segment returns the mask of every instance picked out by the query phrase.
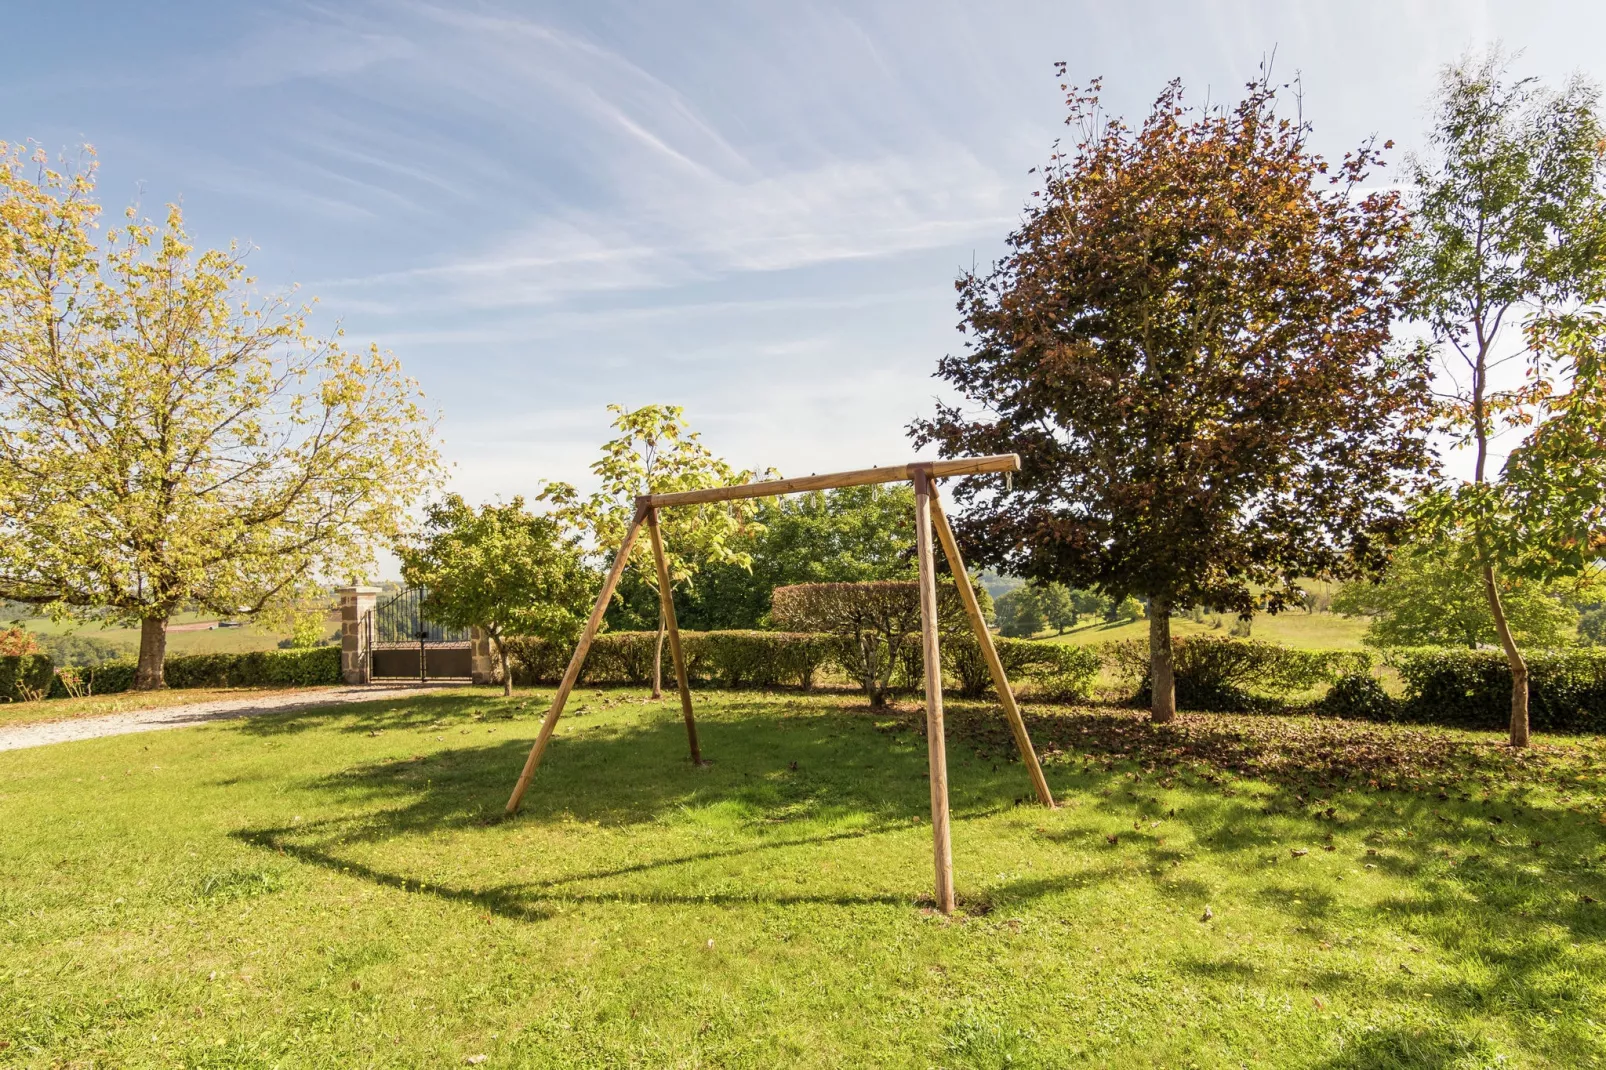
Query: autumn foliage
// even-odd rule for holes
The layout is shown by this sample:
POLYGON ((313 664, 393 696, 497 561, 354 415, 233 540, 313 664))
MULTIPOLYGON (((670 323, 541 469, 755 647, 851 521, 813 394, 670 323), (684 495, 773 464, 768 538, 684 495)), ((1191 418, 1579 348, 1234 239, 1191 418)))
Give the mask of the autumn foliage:
POLYGON ((1426 411, 1428 370, 1420 353, 1391 346, 1390 328, 1403 302, 1394 271, 1407 226, 1394 191, 1358 192, 1381 159, 1369 144, 1331 166, 1307 146, 1308 126, 1279 115, 1278 88, 1262 78, 1234 108, 1190 109, 1178 81, 1168 85, 1139 129, 1100 115, 1097 91, 1065 87, 1076 147, 1055 154, 1007 256, 988 272, 965 274, 957 283, 967 348, 940 361, 938 374, 964 397, 911 428, 918 443, 935 442, 945 455, 1017 452, 1023 465, 1011 492, 973 480, 955 490, 970 506, 959 527, 974 561, 1014 575, 1149 600, 1156 719, 1174 711, 1168 617, 1192 605, 1249 613, 1263 590, 1264 607, 1274 612, 1297 599, 1295 578, 1355 576, 1378 568, 1403 521, 1400 499, 1430 459, 1418 428, 1426 411))

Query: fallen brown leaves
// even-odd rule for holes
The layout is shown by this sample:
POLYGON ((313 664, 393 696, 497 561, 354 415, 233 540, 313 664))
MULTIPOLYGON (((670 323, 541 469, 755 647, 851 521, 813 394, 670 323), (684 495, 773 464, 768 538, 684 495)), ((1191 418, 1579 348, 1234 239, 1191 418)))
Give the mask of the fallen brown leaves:
MULTIPOLYGON (((1234 777, 1262 780, 1300 791, 1293 800, 1304 806, 1307 794, 1342 789, 1428 794, 1439 799, 1525 784, 1566 782, 1573 792, 1606 793, 1606 749, 1596 740, 1568 743, 1540 742, 1527 751, 1514 750, 1491 735, 1485 739, 1419 726, 1377 724, 1307 716, 1180 713, 1172 724, 1154 725, 1143 711, 1088 707, 1053 712, 1029 711, 1025 717, 1031 738, 1044 763, 1079 766, 1086 772, 1131 771, 1131 766, 1160 778, 1191 777, 1228 793, 1234 777)), ((979 704, 957 704, 945 714, 951 740, 971 743, 982 754, 1013 754, 1014 743, 999 709, 979 704)), ((909 715, 909 728, 924 732, 924 716, 909 715)))

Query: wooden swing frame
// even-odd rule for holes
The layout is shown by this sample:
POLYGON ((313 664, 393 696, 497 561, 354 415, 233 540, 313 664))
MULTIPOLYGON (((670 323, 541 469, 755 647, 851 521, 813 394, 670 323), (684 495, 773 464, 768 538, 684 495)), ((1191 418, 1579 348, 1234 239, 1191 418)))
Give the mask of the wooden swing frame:
MULTIPOLYGON (((660 508, 765 497, 854 486, 911 481, 915 489, 918 569, 935 878, 935 903, 944 914, 953 912, 954 902, 941 666, 937 624, 937 599, 933 527, 955 578, 967 575, 950 525, 941 506, 934 481, 945 477, 1019 471, 1019 456, 1010 454, 910 464, 682 492, 637 496, 634 514, 505 810, 510 817, 517 811, 577 680, 641 528, 645 525, 651 541, 664 620, 693 764, 702 764, 686 666, 674 609, 658 514, 660 508)), ((1051 809, 1055 804, 974 592, 967 581, 955 585, 1040 803, 1051 809)))

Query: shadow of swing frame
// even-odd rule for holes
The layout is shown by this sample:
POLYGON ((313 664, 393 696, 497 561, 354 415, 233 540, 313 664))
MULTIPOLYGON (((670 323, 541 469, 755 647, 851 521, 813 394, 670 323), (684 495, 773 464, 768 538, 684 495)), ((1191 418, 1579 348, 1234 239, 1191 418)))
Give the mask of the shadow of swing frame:
MULTIPOLYGON (((643 526, 647 528, 652 548, 663 615, 693 764, 702 764, 686 666, 674 610, 659 519, 659 509, 866 485, 909 481, 914 483, 922 646, 926 699, 927 739, 937 909, 948 915, 954 908, 947 767, 940 654, 937 627, 937 600, 933 530, 955 577, 967 576, 953 532, 941 505, 935 483, 940 478, 1020 471, 1019 455, 1007 454, 924 462, 689 491, 637 496, 635 511, 506 807, 507 816, 516 813, 578 678, 609 603, 643 526)), ((987 665, 1007 720, 1040 802, 1051 809, 1055 804, 973 589, 968 582, 955 582, 966 614, 987 665)))

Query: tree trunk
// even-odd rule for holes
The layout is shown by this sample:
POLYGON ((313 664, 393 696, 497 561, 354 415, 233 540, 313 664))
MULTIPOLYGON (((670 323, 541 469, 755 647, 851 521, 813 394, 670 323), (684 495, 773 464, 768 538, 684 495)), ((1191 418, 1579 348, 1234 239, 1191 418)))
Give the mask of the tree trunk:
POLYGON ((863 656, 864 674, 864 686, 872 708, 882 707, 885 703, 885 697, 877 685, 876 661, 875 654, 879 639, 860 637, 860 645, 863 656))
POLYGON ((1526 747, 1530 745, 1528 668, 1515 642, 1505 615, 1492 565, 1485 563, 1483 569, 1485 588, 1496 630, 1507 658, 1512 678, 1511 708, 1509 730, 1509 742, 1512 747, 1526 747))
POLYGON ((154 690, 165 688, 164 672, 167 618, 165 614, 159 617, 149 617, 141 619, 141 632, 139 652, 134 686, 136 690, 154 690))
POLYGON ((511 697, 513 692, 508 657, 505 647, 499 637, 493 637, 500 662, 504 688, 504 697, 511 697))
POLYGON ((666 621, 660 608, 660 617, 658 625, 653 666, 651 698, 655 700, 662 698, 661 684, 662 680, 662 657, 664 644, 666 636, 666 621))
POLYGON ((1157 723, 1169 723, 1174 719, 1176 708, 1174 669, 1169 606, 1153 599, 1150 604, 1150 669, 1152 722, 1157 723))

